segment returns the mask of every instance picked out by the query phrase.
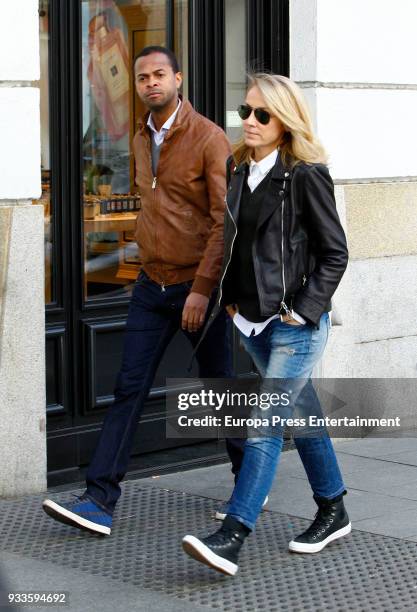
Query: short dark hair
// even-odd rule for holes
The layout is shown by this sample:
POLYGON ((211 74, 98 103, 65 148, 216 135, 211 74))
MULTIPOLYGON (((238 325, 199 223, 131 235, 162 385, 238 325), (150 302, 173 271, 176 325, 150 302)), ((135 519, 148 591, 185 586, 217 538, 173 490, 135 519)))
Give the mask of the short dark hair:
POLYGON ((154 45, 145 47, 136 55, 134 59, 133 68, 135 68, 137 60, 142 57, 150 55, 154 53, 161 53, 167 56, 169 60, 171 66, 174 73, 180 72, 178 61, 173 51, 165 47, 154 45))

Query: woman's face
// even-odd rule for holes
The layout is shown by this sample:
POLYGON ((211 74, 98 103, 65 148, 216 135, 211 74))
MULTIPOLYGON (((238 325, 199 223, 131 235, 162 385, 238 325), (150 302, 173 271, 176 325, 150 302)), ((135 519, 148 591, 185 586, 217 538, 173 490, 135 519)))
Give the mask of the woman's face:
MULTIPOLYGON (((278 146, 285 131, 281 121, 270 113, 270 119, 268 124, 264 125, 257 120, 253 111, 247 119, 242 120, 245 144, 250 148, 254 148, 254 155, 255 159, 264 157, 274 150, 278 146)), ((261 108, 269 112, 262 94, 258 87, 254 86, 247 93, 245 103, 254 109, 261 108)))

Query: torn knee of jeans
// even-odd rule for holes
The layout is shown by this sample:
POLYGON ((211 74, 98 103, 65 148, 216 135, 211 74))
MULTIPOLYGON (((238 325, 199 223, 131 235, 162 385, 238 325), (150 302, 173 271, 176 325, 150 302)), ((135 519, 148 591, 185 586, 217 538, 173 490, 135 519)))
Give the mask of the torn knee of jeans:
POLYGON ((286 347, 285 346, 283 347, 281 346, 276 348, 277 353, 282 353, 286 354, 290 356, 293 356, 295 353, 296 352, 294 348, 286 347))

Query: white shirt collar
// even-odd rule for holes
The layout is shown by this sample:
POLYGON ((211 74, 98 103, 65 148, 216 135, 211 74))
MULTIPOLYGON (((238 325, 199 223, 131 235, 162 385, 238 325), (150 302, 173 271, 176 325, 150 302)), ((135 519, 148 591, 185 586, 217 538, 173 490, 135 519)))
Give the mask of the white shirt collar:
POLYGON ((251 158, 249 170, 250 175, 262 175, 266 174, 274 166, 278 156, 278 149, 274 149, 271 153, 258 162, 252 159, 251 158))
POLYGON ((168 118, 159 131, 156 128, 153 121, 152 114, 149 115, 147 123, 148 127, 156 134, 160 134, 161 132, 166 131, 165 132, 169 130, 174 122, 177 114, 179 110, 181 104, 181 100, 179 100, 178 103, 176 110, 172 113, 172 115, 168 118))

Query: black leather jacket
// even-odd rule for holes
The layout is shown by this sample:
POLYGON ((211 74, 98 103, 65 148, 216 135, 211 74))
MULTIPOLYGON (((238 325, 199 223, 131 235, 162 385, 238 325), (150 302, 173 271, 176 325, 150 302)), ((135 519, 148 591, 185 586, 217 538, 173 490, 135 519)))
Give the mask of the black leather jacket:
MULTIPOLYGON (((260 213, 252 251, 261 315, 269 317, 278 312, 284 313, 292 308, 309 322, 316 326, 323 312, 330 309, 330 302, 347 266, 348 252, 345 235, 336 210, 333 182, 325 165, 300 163, 291 171, 285 169, 278 155, 260 213)), ((227 195, 227 207, 224 229, 224 254, 219 295, 219 306, 230 303, 229 296, 224 296, 222 288, 231 258, 234 240, 237 234, 237 222, 243 184, 246 177, 246 163, 232 167, 227 195)))
MULTIPOLYGON (((321 315, 331 309, 331 299, 347 267, 348 253, 346 238, 336 208, 333 182, 326 166, 318 163, 310 164, 300 162, 292 170, 286 169, 278 155, 260 212, 252 252, 261 315, 267 317, 293 309, 309 323, 318 327, 321 315)), ((228 189, 226 199, 227 208, 224 227, 224 253, 218 298, 202 336, 222 307, 230 303, 231 296, 224 294, 223 287, 232 255, 233 245, 237 232, 237 223, 241 196, 247 168, 245 162, 235 167, 230 157, 228 161, 228 189)))

